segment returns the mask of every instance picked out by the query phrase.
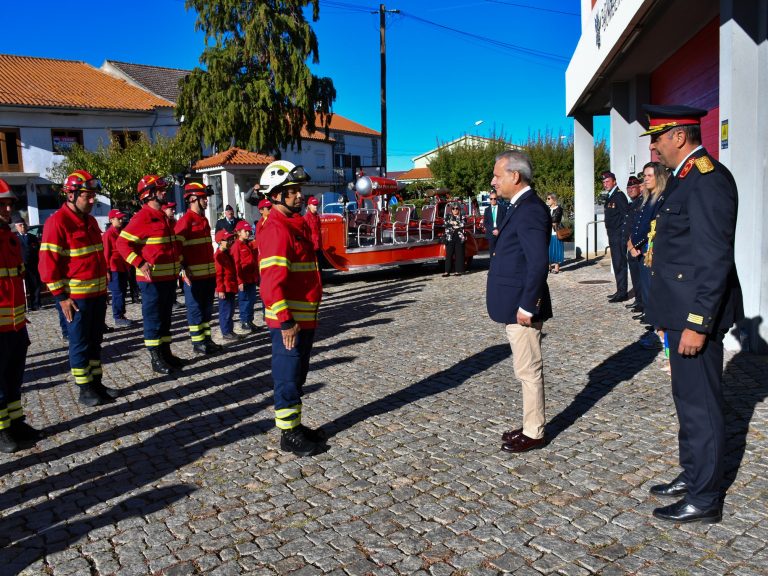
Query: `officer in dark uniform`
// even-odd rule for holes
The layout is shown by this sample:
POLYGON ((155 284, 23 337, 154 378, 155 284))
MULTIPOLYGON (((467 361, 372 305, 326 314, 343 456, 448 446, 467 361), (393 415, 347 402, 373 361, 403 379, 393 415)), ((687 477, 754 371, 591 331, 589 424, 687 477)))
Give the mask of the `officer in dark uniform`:
POLYGON ((679 422, 679 459, 682 471, 672 482, 651 487, 651 494, 663 496, 685 496, 681 501, 654 510, 654 517, 675 522, 719 522, 722 516, 721 485, 725 452, 723 405, 721 387, 724 333, 744 317, 741 291, 734 262, 734 244, 738 205, 737 188, 732 174, 701 146, 700 120, 708 111, 684 106, 646 106, 650 125, 645 135, 651 135, 650 149, 673 174, 656 204, 656 217, 649 235, 651 246, 645 258, 651 267, 651 281, 646 313, 651 323, 665 331, 668 340, 673 395, 679 422))
POLYGON ((618 187, 614 173, 607 171, 601 174, 604 189, 607 193, 604 211, 604 220, 610 248, 612 265, 616 281, 617 291, 609 297, 609 302, 613 303, 626 301, 628 297, 627 251, 626 244, 626 239, 623 231, 626 217, 629 209, 629 203, 626 196, 618 187))
MULTIPOLYGON (((625 245, 628 251, 631 245, 630 240, 632 232, 638 225, 643 204, 643 196, 641 193, 641 182, 636 176, 630 176, 627 183, 627 192, 631 200, 623 228, 625 245)), ((643 300, 640 288, 640 267, 642 264, 642 255, 633 256, 629 253, 627 256, 629 271, 635 296, 634 302, 626 306, 634 312, 641 313, 643 310, 643 300)))
POLYGON ((33 234, 28 233, 28 227, 26 222, 20 214, 17 213, 12 216, 12 222, 15 228, 15 232, 19 240, 21 246, 23 259, 26 271, 25 278, 26 289, 29 296, 29 304, 28 309, 32 311, 38 310, 41 306, 41 281, 38 270, 40 245, 39 239, 33 234))

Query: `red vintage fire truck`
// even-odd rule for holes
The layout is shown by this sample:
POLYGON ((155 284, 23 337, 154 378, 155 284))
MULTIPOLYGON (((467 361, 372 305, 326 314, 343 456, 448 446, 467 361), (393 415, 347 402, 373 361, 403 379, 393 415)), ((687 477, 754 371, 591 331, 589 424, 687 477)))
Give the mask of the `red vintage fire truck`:
POLYGON ((374 267, 415 264, 445 259, 445 248, 442 242, 446 212, 453 201, 459 203, 466 220, 467 240, 465 246, 466 270, 470 266, 473 258, 479 251, 488 249, 488 244, 484 234, 483 221, 476 204, 449 197, 448 193, 439 191, 432 195, 431 203, 424 205, 418 212, 413 204, 399 203, 389 212, 387 200, 398 193, 396 180, 373 176, 362 176, 355 182, 356 210, 345 210, 343 214, 321 214, 321 229, 324 257, 330 267, 343 271, 374 267))

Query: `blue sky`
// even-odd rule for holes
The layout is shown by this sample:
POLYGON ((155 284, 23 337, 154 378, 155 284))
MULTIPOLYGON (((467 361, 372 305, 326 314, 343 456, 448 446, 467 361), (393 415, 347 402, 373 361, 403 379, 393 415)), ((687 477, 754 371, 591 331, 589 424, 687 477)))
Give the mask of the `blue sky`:
MULTIPOLYGON (((573 122, 564 113, 564 72, 579 37, 579 0, 388 0, 385 7, 402 11, 387 17, 387 87, 389 171, 411 168, 411 158, 464 134, 501 135, 514 142, 524 141, 531 132, 546 131, 570 136, 573 122)), ((98 67, 106 59, 186 69, 197 65, 204 38, 194 30, 195 14, 185 10, 184 0, 135 0, 128 2, 85 0, 37 0, 3 3, 4 32, 0 37, 0 53, 82 60, 98 67)), ((320 64, 313 67, 317 75, 332 77, 338 93, 333 111, 372 128, 380 129, 379 21, 378 2, 363 0, 321 0, 320 20, 313 25, 319 38, 320 64)))

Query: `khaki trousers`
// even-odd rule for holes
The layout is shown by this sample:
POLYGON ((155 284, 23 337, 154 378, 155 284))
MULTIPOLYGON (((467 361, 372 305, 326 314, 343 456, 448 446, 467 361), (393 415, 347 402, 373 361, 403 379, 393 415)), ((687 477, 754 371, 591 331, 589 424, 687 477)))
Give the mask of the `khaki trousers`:
POLYGON ((541 352, 541 337, 542 323, 538 322, 530 326, 522 326, 518 324, 507 324, 505 329, 513 354, 513 364, 515 376, 522 382, 523 420, 523 434, 529 438, 538 439, 543 438, 545 422, 545 405, 543 371, 543 364, 541 352))

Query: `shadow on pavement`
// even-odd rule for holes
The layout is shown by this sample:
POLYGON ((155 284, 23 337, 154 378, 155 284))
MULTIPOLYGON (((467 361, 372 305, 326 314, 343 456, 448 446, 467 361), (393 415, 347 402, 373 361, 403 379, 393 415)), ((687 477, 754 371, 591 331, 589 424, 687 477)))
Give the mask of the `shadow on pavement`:
POLYGON ((357 408, 337 418, 323 427, 331 437, 369 418, 384 414, 421 399, 458 387, 476 375, 485 371, 506 359, 512 354, 508 344, 499 344, 487 348, 462 360, 448 368, 397 391, 375 400, 357 408))

